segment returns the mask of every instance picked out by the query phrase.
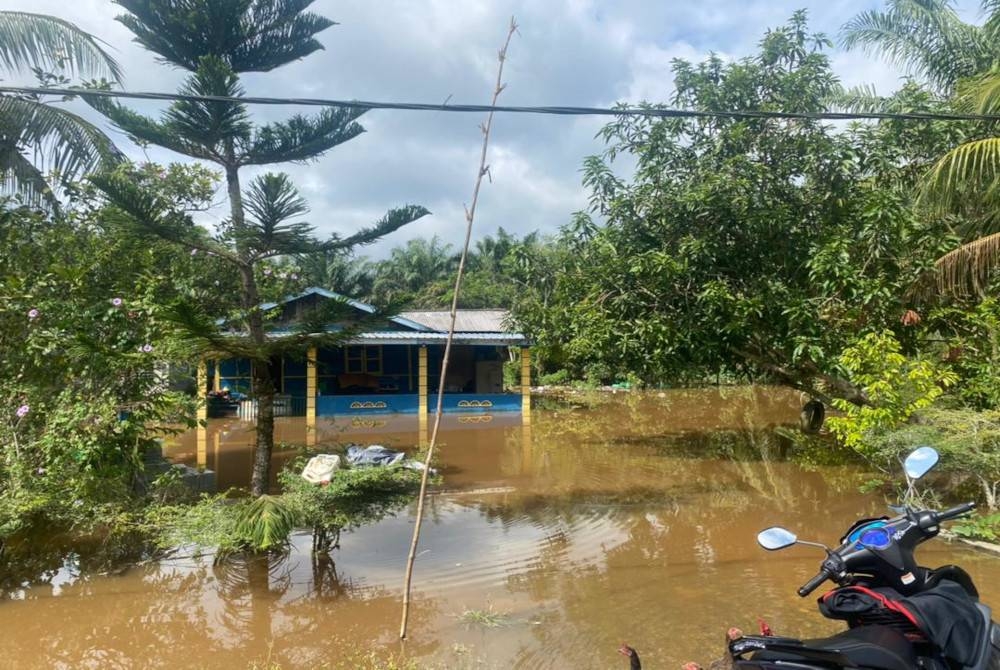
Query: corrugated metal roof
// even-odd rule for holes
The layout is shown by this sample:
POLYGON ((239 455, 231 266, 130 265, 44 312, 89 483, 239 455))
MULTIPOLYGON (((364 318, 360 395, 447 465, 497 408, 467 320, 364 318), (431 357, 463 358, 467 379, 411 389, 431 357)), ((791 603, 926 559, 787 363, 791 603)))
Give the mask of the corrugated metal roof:
MULTIPOLYGON (((402 331, 377 331, 356 334, 344 344, 409 344, 413 345, 426 344, 443 344, 447 338, 447 333, 402 331)), ((524 346, 528 344, 528 340, 523 334, 503 332, 480 332, 474 333, 456 332, 452 341, 456 344, 491 346, 524 346)), ((292 331, 270 331, 269 337, 279 338, 299 334, 292 331)))
MULTIPOLYGON (((353 339, 352 343, 377 344, 440 344, 445 342, 448 333, 383 331, 385 332, 376 332, 362 333, 353 339)), ((527 338, 520 333, 498 332, 455 332, 453 340, 454 344, 485 345, 510 346, 521 346, 529 344, 527 338)))
MULTIPOLYGON (((407 331, 380 331, 361 333, 347 343, 386 344, 428 344, 445 342, 451 323, 451 315, 449 310, 410 310, 390 318, 390 322, 413 330, 407 331)), ((458 344, 467 344, 509 346, 521 346, 529 344, 524 334, 504 331, 509 312, 502 309, 465 309, 457 311, 454 342, 458 344)), ((266 311, 312 295, 345 302, 355 308, 371 314, 376 310, 370 305, 319 287, 309 287, 299 294, 278 302, 265 303, 260 306, 266 311)), ((268 332, 269 337, 285 337, 302 334, 284 326, 268 332)), ((327 327, 326 332, 338 332, 341 326, 332 324, 327 327)), ((225 321, 219 320, 221 326, 225 321)))
MULTIPOLYGON (((461 309, 456 311, 456 321, 455 328, 456 332, 471 333, 477 332, 492 333, 505 333, 505 322, 510 314, 507 310, 497 309, 461 309)), ((421 324, 432 330, 446 333, 449 329, 451 320, 450 311, 403 311, 399 316, 404 319, 421 324)))

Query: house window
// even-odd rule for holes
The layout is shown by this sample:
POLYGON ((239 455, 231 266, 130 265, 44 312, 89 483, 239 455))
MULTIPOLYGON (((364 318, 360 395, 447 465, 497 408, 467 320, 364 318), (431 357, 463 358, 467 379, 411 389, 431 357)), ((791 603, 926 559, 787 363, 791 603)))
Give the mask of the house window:
POLYGON ((377 375, 382 375, 382 349, 380 345, 376 346, 350 346, 345 348, 345 368, 346 372, 351 373, 377 375))

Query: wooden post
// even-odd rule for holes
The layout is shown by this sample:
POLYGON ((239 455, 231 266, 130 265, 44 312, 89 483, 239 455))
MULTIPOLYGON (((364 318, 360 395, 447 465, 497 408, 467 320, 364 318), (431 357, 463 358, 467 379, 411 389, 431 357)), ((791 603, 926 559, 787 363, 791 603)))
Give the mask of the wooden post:
POLYGON ((426 441, 428 418, 428 351, 425 345, 418 348, 418 411, 419 427, 422 446, 426 441))
POLYGON ((207 430, 208 374, 207 363, 206 359, 201 359, 198 365, 196 378, 197 382, 197 395, 199 402, 196 416, 197 420, 197 444, 196 448, 197 464, 204 468, 207 460, 207 430))
POLYGON ((317 351, 316 347, 310 347, 307 352, 306 413, 306 442, 307 446, 315 446, 317 441, 316 424, 317 382, 317 351))
POLYGON ((530 357, 530 349, 527 347, 521 347, 521 382, 522 404, 522 423, 526 425, 531 423, 531 406, 530 383, 531 378, 530 357))

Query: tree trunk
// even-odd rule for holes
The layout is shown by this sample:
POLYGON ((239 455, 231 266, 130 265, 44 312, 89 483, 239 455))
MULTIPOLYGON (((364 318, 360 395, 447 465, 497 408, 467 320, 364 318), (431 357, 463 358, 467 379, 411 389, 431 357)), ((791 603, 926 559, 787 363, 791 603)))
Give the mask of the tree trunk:
POLYGON ((806 363, 797 368, 790 368, 769 359, 764 355, 746 350, 734 349, 734 353, 742 357, 745 362, 768 373, 781 383, 807 393, 826 404, 830 404, 831 397, 817 388, 816 381, 821 380, 826 387, 836 395, 858 406, 866 406, 871 402, 862 389, 843 378, 823 372, 815 364, 806 363))
POLYGON ((263 318, 259 308, 260 302, 252 266, 243 264, 240 268, 242 305, 247 315, 247 324, 250 337, 256 350, 256 354, 251 360, 251 371, 253 386, 253 393, 257 403, 256 436, 251 483, 251 493, 255 498, 267 493, 274 440, 274 405, 275 385, 271 371, 270 360, 266 347, 263 318))
POLYGON ((270 462, 273 450, 274 438, 274 400, 275 390, 269 361, 251 360, 254 392, 257 404, 256 435, 251 483, 251 495, 257 497, 268 493, 270 470, 270 462))
MULTIPOLYGON (((270 357, 267 352, 263 317, 259 309, 260 300, 252 265, 248 257, 247 250, 238 246, 237 253, 244 261, 239 268, 241 292, 241 306, 245 314, 248 333, 257 353, 251 358, 251 372, 254 396, 257 402, 256 435, 251 481, 251 495, 258 497, 267 493, 270 473, 270 463, 274 441, 274 402, 275 386, 270 367, 270 357)), ((227 189, 231 207, 231 220, 234 228, 239 229, 245 225, 242 197, 237 166, 234 160, 226 166, 227 189)))

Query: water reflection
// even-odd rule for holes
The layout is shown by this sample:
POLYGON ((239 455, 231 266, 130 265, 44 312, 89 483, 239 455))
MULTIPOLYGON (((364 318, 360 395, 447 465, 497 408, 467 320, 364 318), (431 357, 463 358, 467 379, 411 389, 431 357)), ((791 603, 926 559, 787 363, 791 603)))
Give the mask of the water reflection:
MULTIPOLYGON (((415 601, 405 653, 454 666, 454 645, 469 648, 496 668, 624 668, 615 650, 623 639, 637 647, 651 667, 676 667, 682 659, 718 656, 725 627, 735 624, 751 630, 761 616, 779 633, 818 634, 837 628, 816 615, 812 599, 798 599, 793 590, 813 574, 821 557, 805 547, 769 555, 753 539, 759 529, 781 523, 805 539, 835 539, 856 516, 881 511, 882 500, 856 493, 865 474, 854 467, 810 466, 787 461, 793 445, 774 426, 797 420, 799 396, 766 388, 576 399, 537 411, 527 428, 515 417, 472 425, 452 418, 441 435, 444 488, 431 496, 415 578, 415 601), (466 623, 459 615, 468 608, 504 613, 505 625, 488 629, 466 623)), ((396 653, 402 573, 413 521, 413 509, 345 535, 332 561, 310 556, 308 535, 296 536, 292 553, 283 560, 259 560, 216 566, 183 558, 113 576, 75 575, 48 565, 35 586, 17 591, 15 600, 0 603, 0 631, 9 631, 0 667, 241 667, 265 657, 289 667, 311 667, 343 656, 345 650, 377 648, 396 653)), ((244 483, 249 469, 249 438, 240 424, 221 421, 211 424, 205 464, 217 468, 223 486, 244 483)), ((412 448, 420 438, 416 419, 381 425, 326 426, 317 435, 319 443, 377 442, 396 448, 412 448)), ((959 562, 973 574, 987 601, 1000 602, 1000 564, 939 543, 924 555, 927 563, 959 562)), ((197 459, 197 443, 188 435, 167 450, 181 459, 197 459)), ((293 419, 279 425, 279 440, 292 443, 304 434, 293 419)), ((295 452, 294 448, 277 453, 277 464, 295 452)))

